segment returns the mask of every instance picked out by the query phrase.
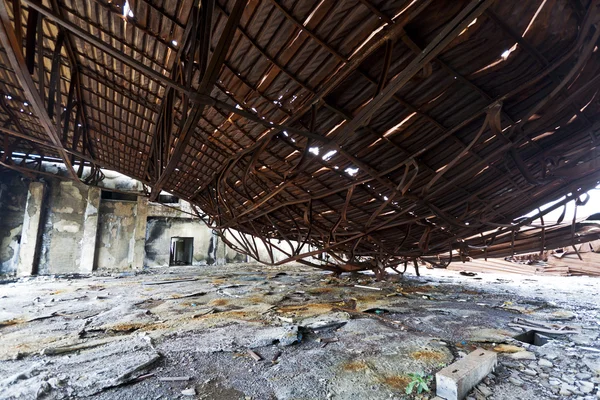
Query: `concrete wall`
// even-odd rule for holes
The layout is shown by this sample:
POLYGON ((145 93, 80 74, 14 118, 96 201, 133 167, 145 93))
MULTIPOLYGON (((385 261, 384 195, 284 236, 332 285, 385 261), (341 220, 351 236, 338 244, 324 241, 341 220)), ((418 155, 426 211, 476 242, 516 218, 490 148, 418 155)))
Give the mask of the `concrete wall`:
POLYGON ((83 227, 88 195, 88 187, 73 181, 53 181, 49 186, 45 200, 44 213, 42 217, 42 238, 38 274, 59 274, 79 272, 81 249, 81 244, 83 236, 83 227))
POLYGON ((98 222, 98 234, 96 244, 96 260, 95 264, 97 270, 121 270, 133 268, 134 261, 135 241, 134 237, 136 225, 137 213, 137 202, 108 200, 102 199, 100 203, 98 222))
POLYGON ((216 237, 213 237, 212 230, 208 228, 200 221, 187 218, 182 218, 148 217, 146 234, 145 257, 144 264, 148 266, 165 266, 169 265, 171 237, 189 237, 193 238, 193 265, 211 265, 215 263, 217 258, 215 252, 216 237))
POLYGON ((0 175, 1 179, 0 184, 0 275, 10 275, 15 273, 17 266, 19 251, 19 247, 29 184, 29 180, 16 173, 6 172, 0 175))
MULTIPOLYGON (((133 201, 101 199, 101 190, 70 180, 48 179, 44 182, 31 182, 17 174, 3 173, 0 178, 0 275, 61 274, 138 270, 146 266, 169 266, 171 237, 193 237, 193 265, 197 266, 247 261, 247 257, 226 246, 216 234, 196 217, 189 203, 183 201, 165 206, 155 203, 149 203, 145 197, 139 197, 133 201), (35 217, 39 224, 33 226, 31 216, 26 210, 29 199, 36 210, 35 217), (24 226, 32 225, 31 234, 26 235, 24 226), (27 268, 21 268, 20 260, 27 258, 27 268)), ((139 191, 139 183, 118 174, 107 172, 107 178, 102 185, 109 190, 139 191)), ((258 239, 257 244, 263 259, 268 260, 264 246, 258 239)), ((283 255, 276 251, 275 262, 284 259, 283 255)), ((60 166, 51 164, 47 168, 60 170, 60 166)))

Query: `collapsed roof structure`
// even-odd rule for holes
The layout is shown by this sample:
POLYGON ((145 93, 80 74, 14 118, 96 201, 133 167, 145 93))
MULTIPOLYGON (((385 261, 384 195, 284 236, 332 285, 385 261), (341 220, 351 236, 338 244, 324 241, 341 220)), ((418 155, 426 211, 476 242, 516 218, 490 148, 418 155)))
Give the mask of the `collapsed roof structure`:
MULTIPOLYGON (((102 178, 102 168, 118 171, 144 183, 152 200, 165 190, 196 205, 199 213, 238 250, 257 258, 256 240, 288 254, 287 261, 327 252, 331 259, 319 267, 338 271, 382 267, 443 254, 480 252, 498 240, 506 244, 515 231, 570 201, 585 202, 583 193, 598 184, 600 164, 597 142, 600 109, 599 1, 592 0, 495 1, 491 0, 177 0, 0 0, 0 142, 2 167, 30 174, 46 174, 39 170, 44 160, 61 160, 73 178, 95 186, 102 178), (520 216, 562 196, 562 200, 531 218, 520 216)), ((528 241, 527 252, 545 248, 543 232, 537 241, 528 241)), ((560 247, 574 240, 574 234, 555 239, 560 247)))

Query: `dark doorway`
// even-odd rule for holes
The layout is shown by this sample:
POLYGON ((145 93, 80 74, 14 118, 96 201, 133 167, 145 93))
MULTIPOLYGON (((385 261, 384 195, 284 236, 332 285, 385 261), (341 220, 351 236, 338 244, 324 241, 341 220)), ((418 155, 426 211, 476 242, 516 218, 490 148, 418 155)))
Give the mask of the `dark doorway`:
POLYGON ((171 237, 170 255, 170 259, 169 266, 180 265, 192 265, 193 253, 193 238, 189 237, 171 237))

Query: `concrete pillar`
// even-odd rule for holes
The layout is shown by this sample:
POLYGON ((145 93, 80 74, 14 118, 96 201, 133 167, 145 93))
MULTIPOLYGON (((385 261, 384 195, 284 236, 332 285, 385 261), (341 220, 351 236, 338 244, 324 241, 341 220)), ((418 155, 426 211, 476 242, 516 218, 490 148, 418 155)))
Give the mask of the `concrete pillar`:
POLYGON ((83 229, 83 234, 81 247, 80 266, 79 270, 83 274, 92 274, 94 266, 96 245, 98 222, 98 212, 100 204, 101 194, 101 189, 97 187, 90 187, 88 189, 88 194, 86 208, 84 216, 83 229))
POLYGON ((226 263, 227 246, 223 240, 219 238, 217 234, 213 232, 213 235, 215 239, 214 243, 216 244, 215 259, 216 265, 225 265, 226 263))
POLYGON ((29 186, 21 238, 17 268, 17 276, 28 276, 36 273, 36 255, 38 248, 38 244, 40 236, 40 228, 43 203, 45 191, 45 184, 42 182, 31 182, 29 186))
POLYGON ((148 210, 148 199, 145 197, 139 196, 137 201, 136 222, 136 226, 134 232, 133 256, 132 269, 142 269, 144 265, 146 233, 148 210))

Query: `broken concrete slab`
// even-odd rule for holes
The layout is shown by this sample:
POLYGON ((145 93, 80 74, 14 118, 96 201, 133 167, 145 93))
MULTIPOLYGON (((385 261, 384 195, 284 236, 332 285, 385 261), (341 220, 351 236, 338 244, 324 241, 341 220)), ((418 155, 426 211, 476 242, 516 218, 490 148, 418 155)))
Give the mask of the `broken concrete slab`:
POLYGON ((0 382, 0 399, 25 398, 36 398, 39 390, 55 392, 49 397, 58 398, 81 396, 91 396, 108 388, 118 386, 136 378, 161 359, 161 355, 147 345, 143 340, 134 337, 121 341, 114 341, 98 347, 89 348, 84 351, 45 358, 33 367, 27 367, 27 360, 17 360, 0 364, 0 375, 10 376, 10 378, 0 382), (58 378, 63 384, 57 387, 47 384, 51 378, 58 378))

